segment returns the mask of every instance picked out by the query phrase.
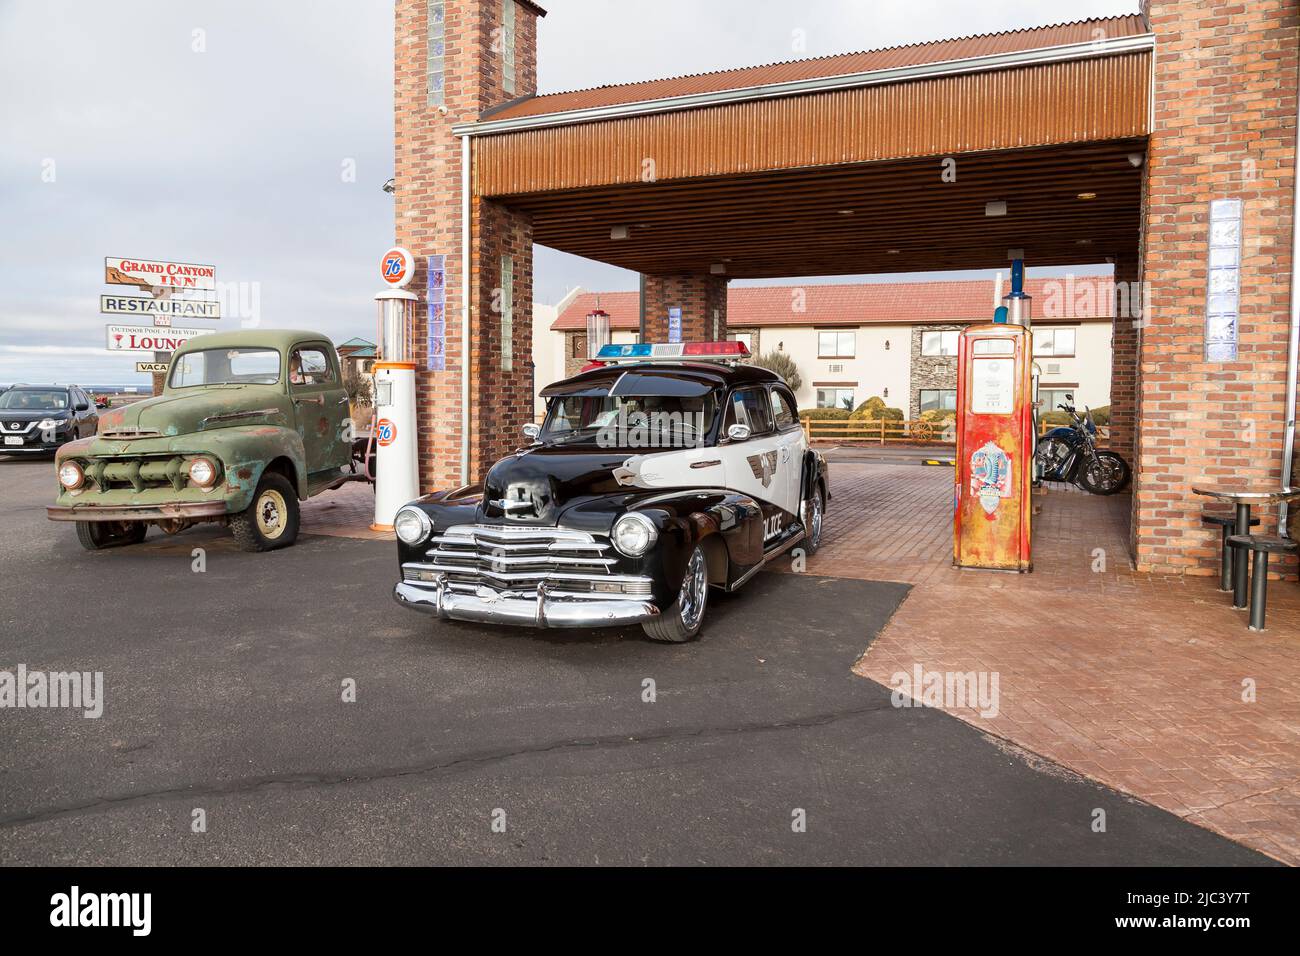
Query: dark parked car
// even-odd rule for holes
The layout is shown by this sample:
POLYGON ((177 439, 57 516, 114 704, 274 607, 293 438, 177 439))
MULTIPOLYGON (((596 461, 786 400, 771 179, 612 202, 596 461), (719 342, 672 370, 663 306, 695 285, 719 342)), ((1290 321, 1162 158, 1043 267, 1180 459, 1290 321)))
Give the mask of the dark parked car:
POLYGON ((97 429, 98 417, 94 401, 80 388, 74 385, 39 385, 19 384, 0 393, 0 454, 50 455, 67 442, 94 435, 97 429))
POLYGON ((700 630, 710 590, 736 591, 770 560, 799 544, 810 554, 819 546, 828 492, 826 460, 808 445, 790 389, 774 372, 737 362, 749 354, 740 342, 605 346, 599 357, 609 363, 543 389, 549 407, 544 425, 524 427, 531 444, 493 465, 482 485, 424 497, 401 508, 395 518, 401 578, 393 595, 401 605, 445 618, 544 627, 607 626, 640 623, 650 638, 671 643, 692 640, 700 630))

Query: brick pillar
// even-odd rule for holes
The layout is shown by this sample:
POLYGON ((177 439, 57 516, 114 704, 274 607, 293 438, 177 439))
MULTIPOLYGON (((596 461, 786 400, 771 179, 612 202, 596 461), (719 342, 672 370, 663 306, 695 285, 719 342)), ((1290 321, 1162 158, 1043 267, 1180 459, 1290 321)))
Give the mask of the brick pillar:
POLYGON ((521 0, 395 0, 395 239, 414 253, 418 265, 410 289, 420 297, 414 337, 421 367, 417 374, 420 481, 424 491, 447 489, 460 484, 462 425, 462 376, 468 371, 471 389, 471 482, 480 478, 484 459, 505 445, 501 437, 531 416, 531 399, 524 408, 518 390, 528 390, 532 289, 531 228, 525 217, 490 203, 473 200, 471 220, 471 338, 468 364, 461 336, 462 275, 461 260, 461 142, 452 132, 453 125, 478 120, 482 111, 536 91, 536 20, 542 9, 521 0), (429 334, 428 257, 445 256, 445 370, 429 370, 425 363, 429 334), (513 357, 511 370, 502 370, 501 323, 501 254, 513 259, 513 357), (507 18, 514 20, 513 44, 503 41, 507 18))
POLYGON ((1104 447, 1122 454, 1132 465, 1134 459, 1137 405, 1138 346, 1141 315, 1140 270, 1136 255, 1117 259, 1115 266, 1115 305, 1112 332, 1112 364, 1110 394, 1110 416, 1109 435, 1104 447))
MULTIPOLYGON (((1143 267, 1153 304, 1140 338, 1138 480, 1134 505, 1134 553, 1139 570, 1212 575, 1218 564, 1217 533, 1201 527, 1200 516, 1208 501, 1191 494, 1196 482, 1275 487, 1280 483, 1293 205, 1299 2, 1295 0, 1262 0, 1246 4, 1229 0, 1150 0, 1148 16, 1157 38, 1153 126, 1147 166, 1143 267), (1217 199, 1240 199, 1243 204, 1238 360, 1208 363, 1204 355, 1209 203, 1217 199)), ((1262 531, 1275 532, 1275 514, 1264 512, 1262 531)))
POLYGON ((727 280, 724 275, 645 275, 646 339, 651 342, 668 342, 668 309, 679 306, 682 311, 682 341, 708 341, 725 339, 727 332, 727 280), (717 328, 715 336, 714 316, 716 312, 717 328))

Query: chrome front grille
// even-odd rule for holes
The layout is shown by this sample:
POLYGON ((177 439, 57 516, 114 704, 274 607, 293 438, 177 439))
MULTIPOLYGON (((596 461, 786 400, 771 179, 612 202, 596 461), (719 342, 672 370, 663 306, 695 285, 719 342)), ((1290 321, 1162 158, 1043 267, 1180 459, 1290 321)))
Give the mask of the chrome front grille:
POLYGON ((445 574, 448 586, 464 591, 484 584, 494 590, 524 593, 535 592, 540 585, 546 585, 548 590, 589 594, 605 585, 619 593, 649 593, 649 580, 614 574, 617 561, 610 543, 591 534, 567 529, 478 525, 452 526, 431 538, 426 563, 418 566, 420 572, 433 576, 445 574))

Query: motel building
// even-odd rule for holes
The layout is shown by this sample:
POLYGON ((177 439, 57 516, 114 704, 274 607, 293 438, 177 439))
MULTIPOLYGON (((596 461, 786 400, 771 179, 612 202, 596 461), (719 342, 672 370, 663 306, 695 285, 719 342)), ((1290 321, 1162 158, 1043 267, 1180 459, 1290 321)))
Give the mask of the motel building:
MULTIPOLYGON (((636 335, 667 342, 670 309, 685 340, 747 335, 759 350, 789 349, 807 378, 799 402, 865 398, 878 389, 918 407, 944 330, 991 314, 991 289, 955 311, 917 295, 905 310, 809 286, 808 312, 791 314, 777 293, 732 285, 734 279, 794 284, 802 277, 1003 270, 1022 257, 1031 278, 1109 267, 1114 305, 1058 322, 1043 312, 1045 294, 1035 290, 1034 328, 1064 352, 1073 329, 1075 355, 1038 355, 1045 385, 1077 383, 1080 401, 1110 405, 1110 445, 1134 465, 1129 551, 1138 571, 1214 575, 1219 559, 1218 532, 1200 521, 1208 503, 1191 489, 1200 482, 1272 489, 1294 481, 1296 135, 1300 0, 1148 0, 1128 15, 678 77, 537 96, 537 24, 547 11, 529 0, 395 0, 395 241, 414 253, 420 485, 431 492, 478 480, 494 460, 518 446, 521 426, 534 416, 536 323, 557 324, 533 309, 533 247, 542 245, 638 272, 636 335), (433 274, 445 282, 445 303, 430 296, 433 274), (1109 374, 1093 369, 1107 339, 1109 374)), ((602 294, 601 307, 625 324, 628 307, 602 294)), ((1257 508, 1266 533, 1277 532, 1278 508, 1257 508)))
MULTIPOLYGON (((956 410, 958 331, 972 324, 989 322, 1007 287, 1001 281, 952 281, 732 287, 727 292, 728 338, 743 341, 753 356, 782 352, 794 362, 802 383, 794 395, 801 409, 824 408, 851 409, 876 396, 914 422, 924 413, 956 410)), ((1114 295, 1109 278, 1069 277, 1028 281, 1025 289, 1035 302, 1034 355, 1040 374, 1040 399, 1043 410, 1052 410, 1071 393, 1079 408, 1109 406, 1114 295)), ((550 328, 550 340, 533 347, 539 386, 577 373, 603 344, 638 342, 640 335, 640 293, 574 291, 565 297, 550 328)))

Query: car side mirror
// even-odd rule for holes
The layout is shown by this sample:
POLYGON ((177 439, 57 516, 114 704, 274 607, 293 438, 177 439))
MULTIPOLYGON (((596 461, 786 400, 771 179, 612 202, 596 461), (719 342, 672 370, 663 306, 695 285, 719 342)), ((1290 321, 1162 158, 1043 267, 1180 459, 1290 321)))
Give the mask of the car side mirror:
POLYGON ((523 435, 531 441, 537 441, 539 437, 541 430, 540 426, 535 423, 527 423, 522 428, 523 435))
POLYGON ((751 434, 751 430, 749 426, 744 424, 736 423, 728 427, 727 432, 727 436, 729 440, 738 442, 747 440, 751 434))

